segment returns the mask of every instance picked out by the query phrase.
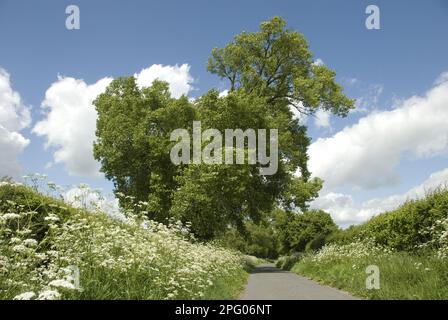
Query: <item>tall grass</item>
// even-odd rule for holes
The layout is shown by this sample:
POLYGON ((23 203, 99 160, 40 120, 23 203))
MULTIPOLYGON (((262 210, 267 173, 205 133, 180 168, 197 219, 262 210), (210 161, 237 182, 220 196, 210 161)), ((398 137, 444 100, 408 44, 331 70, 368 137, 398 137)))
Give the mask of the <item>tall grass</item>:
POLYGON ((246 279, 242 254, 215 245, 196 242, 184 227, 175 223, 169 226, 146 220, 137 210, 132 216, 129 211, 125 221, 114 220, 98 210, 91 212, 81 209, 72 208, 62 201, 38 193, 30 187, 3 182, 0 188, 0 299, 228 299, 236 297, 246 279), (79 271, 79 284, 77 275, 79 271))

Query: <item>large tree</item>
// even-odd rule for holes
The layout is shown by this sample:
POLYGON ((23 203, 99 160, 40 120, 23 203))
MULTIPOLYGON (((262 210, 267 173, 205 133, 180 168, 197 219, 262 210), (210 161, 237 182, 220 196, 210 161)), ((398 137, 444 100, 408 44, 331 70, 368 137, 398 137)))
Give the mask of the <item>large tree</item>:
POLYGON ((172 146, 170 139, 170 133, 177 128, 190 126, 195 117, 194 110, 186 97, 175 99, 170 96, 167 82, 154 81, 151 87, 141 89, 137 85, 134 77, 123 77, 115 80, 108 86, 105 93, 98 96, 94 103, 98 114, 96 134, 97 139, 94 145, 94 157, 101 162, 101 170, 107 178, 113 181, 116 193, 127 195, 119 197, 121 206, 127 205, 131 202, 149 202, 150 218, 160 220, 166 218, 171 205, 171 194, 177 185, 174 179, 180 168, 170 162, 170 150, 172 146))
POLYGON ((261 24, 259 32, 238 34, 232 42, 223 48, 214 49, 208 63, 208 68, 211 72, 229 80, 229 95, 222 97, 215 90, 211 90, 192 103, 185 97, 176 100, 169 95, 167 83, 157 81, 149 88, 138 88, 133 77, 116 79, 94 103, 98 112, 97 139, 94 148, 94 155, 101 163, 107 178, 114 181, 116 192, 121 192, 148 203, 148 216, 163 222, 172 217, 191 224, 192 231, 201 239, 210 239, 234 226, 244 232, 245 221, 258 221, 263 212, 268 212, 280 204, 283 208, 306 210, 308 202, 317 196, 322 183, 319 179, 310 179, 310 173, 307 168, 307 149, 310 142, 305 126, 301 125, 290 109, 295 108, 302 113, 311 114, 320 108, 344 117, 353 106, 353 102, 342 93, 342 88, 334 80, 335 73, 325 66, 313 63, 312 55, 304 38, 300 33, 286 29, 283 19, 276 17, 261 24), (176 166, 170 162, 170 150, 174 143, 169 140, 170 131, 179 128, 185 128, 191 132, 192 120, 201 120, 203 130, 214 128, 222 132, 226 129, 278 129, 279 157, 278 171, 273 175, 263 176, 260 171, 260 163, 235 165, 225 164, 193 164, 176 166))
POLYGON ((208 62, 208 70, 229 81, 231 91, 241 89, 267 98, 269 103, 278 108, 283 110, 288 106, 292 106, 302 113, 312 114, 319 108, 329 111, 344 117, 353 106, 354 101, 346 97, 341 86, 334 81, 335 72, 325 66, 314 61, 307 42, 303 36, 298 32, 286 29, 286 22, 279 17, 275 17, 268 21, 261 23, 259 32, 250 33, 244 32, 236 36, 233 41, 223 48, 214 48, 208 62))

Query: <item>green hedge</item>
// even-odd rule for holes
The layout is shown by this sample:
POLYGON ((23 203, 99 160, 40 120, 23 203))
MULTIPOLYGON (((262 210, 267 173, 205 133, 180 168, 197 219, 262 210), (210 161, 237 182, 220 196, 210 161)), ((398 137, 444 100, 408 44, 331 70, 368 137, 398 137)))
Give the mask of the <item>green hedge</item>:
POLYGON ((438 220, 448 216, 448 190, 445 188, 440 188, 428 193, 425 198, 417 200, 412 200, 405 203, 395 210, 384 213, 374 217, 365 223, 358 226, 354 226, 342 231, 335 233, 330 239, 331 242, 342 243, 347 243, 352 241, 356 238, 374 238, 377 243, 398 250, 413 251, 420 245, 426 243, 431 240, 431 235, 425 231, 430 227, 438 220))

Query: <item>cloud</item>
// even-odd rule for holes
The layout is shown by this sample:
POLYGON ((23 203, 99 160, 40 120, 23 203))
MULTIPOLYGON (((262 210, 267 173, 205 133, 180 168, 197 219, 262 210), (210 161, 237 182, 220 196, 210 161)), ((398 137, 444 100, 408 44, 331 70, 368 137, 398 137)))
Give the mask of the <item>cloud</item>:
POLYGON ((366 189, 397 184, 401 178, 395 170, 404 154, 410 155, 417 159, 439 155, 448 153, 448 80, 436 85, 426 93, 424 97, 415 96, 405 100, 397 107, 392 110, 373 112, 362 118, 355 124, 345 128, 331 137, 325 138, 320 138, 309 147, 309 167, 313 175, 324 179, 328 190, 337 187, 347 186, 357 189, 366 189))
POLYGON ((362 95, 356 98, 355 109, 350 112, 356 112, 367 113, 377 109, 380 97, 382 94, 384 89, 383 85, 379 84, 373 84, 375 85, 370 85, 365 88, 362 88, 362 95))
POLYGON ((224 90, 219 92, 219 97, 226 97, 228 95, 229 91, 230 90, 226 89, 224 90))
POLYGON ((433 173, 421 184, 407 191, 406 193, 393 195, 381 198, 376 198, 357 204, 351 195, 340 193, 329 192, 321 196, 311 204, 311 208, 321 209, 329 212, 337 223, 342 226, 347 226, 353 224, 357 224, 365 221, 377 214, 395 209, 408 200, 421 198, 425 196, 427 192, 439 187, 448 186, 448 167, 446 169, 433 173))
POLYGON ((443 84, 443 83, 448 81, 448 71, 444 72, 436 79, 436 80, 434 84, 437 85, 443 84))
POLYGON ((330 118, 330 112, 320 109, 315 113, 314 123, 317 128, 327 128, 331 127, 330 118))
POLYGON ((0 177, 7 175, 16 178, 20 175, 21 171, 21 167, 18 161, 18 156, 22 153, 29 143, 30 141, 22 136, 20 133, 15 132, 11 132, 6 129, 0 125, 0 150, 1 154, 0 161, 0 177))
MULTIPOLYGON (((93 157, 93 143, 95 139, 95 135, 97 114, 92 102, 99 94, 103 93, 113 79, 109 77, 103 78, 93 84, 88 84, 82 80, 69 77, 58 77, 57 81, 48 88, 41 106, 46 112, 43 120, 37 123, 33 130, 37 135, 46 137, 45 148, 54 148, 53 157, 54 163, 64 165, 69 174, 80 176, 100 176, 100 165, 93 157)), ((141 87, 151 85, 156 78, 167 81, 170 86, 170 91, 173 96, 178 97, 189 92, 192 88, 191 84, 192 78, 189 72, 189 66, 185 64, 180 66, 171 66, 153 65, 136 74, 137 84, 141 87)))
POLYGON ((312 63, 314 64, 312 65, 321 66, 325 65, 324 61, 322 59, 318 58, 312 63))
POLYGON ((7 175, 14 177, 18 177, 22 171, 18 161, 18 157, 30 142, 19 132, 30 125, 31 121, 30 108, 24 105, 18 92, 14 91, 11 86, 10 75, 4 69, 0 68, 0 150, 1 154, 0 161, 0 176, 7 175))
POLYGON ((353 86, 359 83, 359 80, 356 78, 344 78, 342 79, 344 83, 348 86, 353 86))
MULTIPOLYGON (((308 121, 309 116, 305 114, 298 111, 298 110, 293 104, 289 105, 289 109, 291 112, 294 119, 297 119, 300 125, 306 125, 308 121)), ((301 102, 298 103, 299 107, 303 107, 303 103, 301 102)))
POLYGON ((193 89, 192 85, 193 81, 193 77, 189 74, 190 68, 189 64, 183 64, 180 66, 177 65, 173 66, 165 66, 158 64, 154 64, 148 68, 140 70, 140 73, 134 75, 137 80, 137 85, 140 87, 147 87, 151 86, 152 82, 157 79, 165 81, 169 83, 170 91, 173 97, 178 98, 184 94, 186 94, 193 89))
POLYGON ((55 148, 53 155, 54 162, 63 164, 69 173, 73 175, 88 176, 98 176, 100 165, 93 157, 93 142, 95 138, 96 121, 97 113, 91 102, 101 93, 103 93, 112 80, 112 78, 104 78, 91 85, 86 84, 83 80, 80 80, 69 77, 58 77, 58 81, 52 84, 45 94, 45 98, 41 106, 47 111, 45 119, 37 123, 33 130, 36 134, 47 138, 45 148, 55 148))
POLYGON ((65 192, 64 197, 64 201, 72 206, 76 208, 84 208, 91 211, 94 210, 99 210, 105 213, 112 218, 122 221, 126 221, 125 217, 120 210, 119 205, 119 200, 114 197, 106 197, 102 195, 101 190, 97 189, 92 189, 86 185, 79 185, 81 186, 74 187, 65 192))
POLYGON ((355 203, 351 195, 340 193, 331 192, 321 195, 315 200, 311 203, 310 207, 314 209, 320 209, 330 213, 335 222, 339 225, 344 227, 352 224, 361 222, 363 220, 359 220, 357 207, 355 207, 355 203))

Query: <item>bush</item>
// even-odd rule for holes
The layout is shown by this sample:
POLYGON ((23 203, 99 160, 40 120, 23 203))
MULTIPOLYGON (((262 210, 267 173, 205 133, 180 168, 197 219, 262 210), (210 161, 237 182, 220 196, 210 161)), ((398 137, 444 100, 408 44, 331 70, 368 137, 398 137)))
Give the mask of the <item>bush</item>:
POLYGON ((293 254, 288 256, 284 256, 280 257, 279 258, 276 262, 276 266, 284 270, 291 270, 293 266, 305 256, 303 253, 295 253, 293 254))
POLYGON ((245 270, 249 272, 250 271, 254 269, 258 264, 262 263, 263 260, 257 258, 257 257, 249 255, 244 255, 243 259, 244 261, 244 266, 245 270))

